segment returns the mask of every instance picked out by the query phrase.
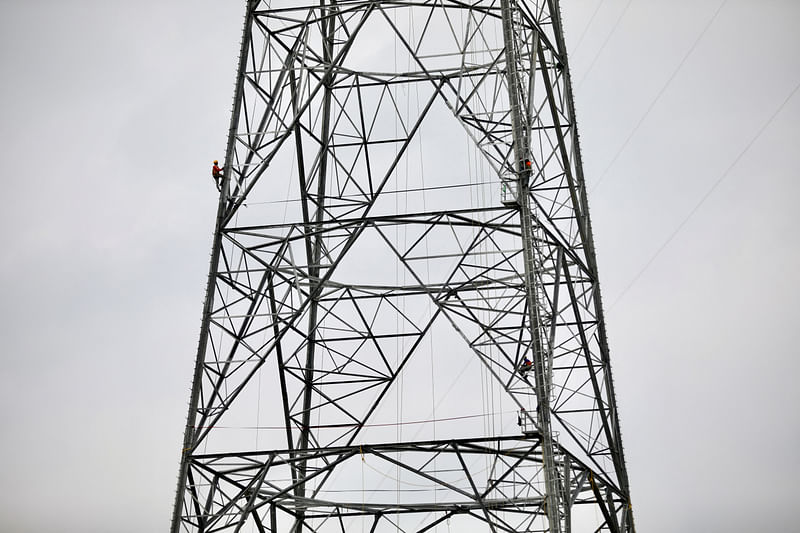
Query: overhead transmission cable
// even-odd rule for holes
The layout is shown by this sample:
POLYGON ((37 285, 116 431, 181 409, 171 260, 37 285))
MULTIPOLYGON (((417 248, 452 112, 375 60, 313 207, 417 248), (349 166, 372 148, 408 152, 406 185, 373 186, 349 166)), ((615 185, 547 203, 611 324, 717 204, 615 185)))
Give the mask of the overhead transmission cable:
POLYGON ((619 25, 627 11, 633 0, 628 0, 627 3, 614 24, 610 32, 598 50, 588 68, 581 79, 576 86, 576 92, 586 79, 592 70, 598 59, 604 50, 611 38, 619 27, 619 25))
POLYGON ((600 8, 605 0, 600 0, 594 10, 577 41, 572 51, 573 55, 578 50, 586 35, 588 30, 593 22, 600 8))
POLYGON ((622 153, 626 148, 638 130, 675 78, 678 73, 695 50, 702 39, 718 16, 723 7, 727 2, 727 0, 722 0, 714 13, 676 67, 648 106, 645 112, 640 118, 623 143, 599 177, 590 190, 590 192, 594 191, 599 185, 622 153))
POLYGON ((744 148, 726 169, 718 178, 667 238, 639 271, 609 307, 609 312, 623 298, 666 247, 676 236, 699 209, 718 187, 730 174, 733 169, 750 149, 779 114, 800 88, 800 83, 798 83, 744 148))

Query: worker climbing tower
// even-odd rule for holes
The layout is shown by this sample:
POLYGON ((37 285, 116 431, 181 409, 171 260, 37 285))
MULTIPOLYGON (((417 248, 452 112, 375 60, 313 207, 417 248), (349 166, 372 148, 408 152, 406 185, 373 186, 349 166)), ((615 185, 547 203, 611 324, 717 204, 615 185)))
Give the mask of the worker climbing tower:
POLYGON ((358 0, 306 2, 249 0, 247 7, 210 267, 171 531, 340 532, 633 532, 634 527, 573 107, 568 64, 557 0, 358 0))

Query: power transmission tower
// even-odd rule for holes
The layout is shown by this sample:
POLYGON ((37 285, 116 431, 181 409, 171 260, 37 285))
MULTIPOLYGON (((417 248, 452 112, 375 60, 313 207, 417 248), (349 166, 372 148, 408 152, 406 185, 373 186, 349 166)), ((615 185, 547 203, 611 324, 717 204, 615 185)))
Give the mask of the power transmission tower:
POLYGON ((346 532, 424 531, 501 532, 634 531, 565 49, 557 0, 490 0, 467 3, 454 0, 322 0, 316 3, 248 1, 212 256, 171 531, 346 532))

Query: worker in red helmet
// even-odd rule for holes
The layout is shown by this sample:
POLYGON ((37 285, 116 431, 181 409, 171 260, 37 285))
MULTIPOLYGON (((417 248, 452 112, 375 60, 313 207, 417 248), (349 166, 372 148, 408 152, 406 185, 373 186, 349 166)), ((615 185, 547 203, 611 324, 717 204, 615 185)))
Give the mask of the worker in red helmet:
POLYGON ((222 170, 218 165, 218 160, 213 160, 212 175, 216 186, 218 190, 221 190, 223 177, 222 170))

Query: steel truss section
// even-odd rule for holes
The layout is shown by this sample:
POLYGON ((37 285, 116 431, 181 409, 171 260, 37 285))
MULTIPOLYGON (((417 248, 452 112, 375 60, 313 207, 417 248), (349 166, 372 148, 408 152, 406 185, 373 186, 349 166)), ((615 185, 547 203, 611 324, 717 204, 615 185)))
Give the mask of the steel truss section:
POLYGON ((633 521, 569 79, 569 70, 556 1, 323 1, 318 4, 250 1, 247 5, 235 97, 172 525, 177 531, 443 531, 453 522, 457 531, 634 531, 633 521), (479 388, 484 402, 509 407, 473 416, 479 388), (410 411, 421 414, 412 437, 402 431, 410 411), (452 381, 446 393, 435 383, 439 377, 452 381), (428 371, 431 384, 419 385, 428 371))
MULTIPOLYGON (((544 487, 536 482, 543 469, 540 437, 535 432, 524 436, 378 444, 308 449, 303 451, 281 450, 233 454, 205 454, 192 457, 189 468, 190 486, 205 495, 190 502, 196 511, 187 519, 197 530, 216 531, 250 529, 261 531, 289 531, 299 519, 317 524, 313 529, 346 532, 358 520, 366 521, 370 531, 398 530, 398 517, 416 515, 415 531, 429 531, 442 524, 468 531, 472 525, 507 532, 547 530, 543 520, 545 501, 544 487), (368 502, 364 491, 355 482, 350 490, 329 491, 323 480, 347 469, 351 479, 399 469, 407 475, 409 483, 428 487, 439 495, 437 501, 413 501, 413 495, 399 499, 394 490, 387 490, 368 502), (315 482, 316 488, 304 497, 296 494, 298 485, 291 472, 309 461, 320 465, 304 482, 315 482), (402 462, 395 458, 399 453, 404 457, 402 462), (486 458, 490 458, 490 469, 486 468, 486 458)), ((592 470, 559 449, 558 467, 564 483, 564 497, 568 510, 593 505, 600 493, 611 495, 599 500, 601 511, 608 518, 626 513, 626 499, 603 480, 595 477, 592 470)))

